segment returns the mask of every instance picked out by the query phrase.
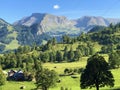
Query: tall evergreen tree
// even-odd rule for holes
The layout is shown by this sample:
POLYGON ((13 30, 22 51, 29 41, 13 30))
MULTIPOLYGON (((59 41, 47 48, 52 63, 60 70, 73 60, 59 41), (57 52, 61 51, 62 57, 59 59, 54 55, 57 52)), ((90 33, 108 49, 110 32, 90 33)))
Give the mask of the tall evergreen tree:
POLYGON ((57 42, 56 38, 54 37, 52 40, 52 45, 55 45, 57 42))
POLYGON ((61 62, 63 61, 63 56, 61 52, 62 51, 57 51, 56 54, 56 61, 61 62))
POLYGON ((67 61, 71 61, 69 62, 74 61, 74 51, 72 49, 72 47, 68 53, 68 58, 69 60, 67 61))
POLYGON ((75 56, 74 57, 76 61, 79 61, 80 57, 82 57, 82 55, 79 49, 78 48, 75 52, 75 56))

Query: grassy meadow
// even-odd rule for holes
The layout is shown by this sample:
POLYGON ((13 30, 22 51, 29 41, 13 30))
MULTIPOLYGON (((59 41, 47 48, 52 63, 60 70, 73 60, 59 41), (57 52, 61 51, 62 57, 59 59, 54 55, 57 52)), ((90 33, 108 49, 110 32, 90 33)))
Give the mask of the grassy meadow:
POLYGON ((5 85, 1 87, 0 86, 0 90, 20 90, 21 85, 22 86, 25 86, 25 89, 23 90, 32 90, 36 87, 35 86, 34 82, 18 82, 8 81, 10 82, 7 81, 5 85))
MULTIPOLYGON (((77 78, 71 78, 71 76, 62 77, 60 78, 61 82, 62 83, 57 84, 57 86, 53 88, 50 88, 50 90, 60 90, 60 87, 68 88, 70 90, 70 89, 75 90, 97 90, 95 88, 89 89, 80 89, 80 82, 79 84, 80 80, 79 82, 80 78, 80 75, 76 75, 79 77, 77 78)), ((119 75, 120 69, 114 69, 116 70, 112 70, 113 75, 115 80, 115 86, 111 88, 109 87, 105 87, 99 89, 101 90, 120 90, 120 73, 119 75)))
POLYGON ((63 74, 64 73, 64 69, 67 68, 72 68, 72 69, 76 68, 80 68, 85 67, 85 66, 87 62, 87 58, 89 57, 83 57, 79 60, 81 61, 76 62, 66 63, 67 62, 63 63, 46 63, 42 66, 45 68, 48 68, 52 70, 54 70, 59 74, 63 74))
MULTIPOLYGON (((60 83, 56 83, 58 84, 54 87, 52 87, 48 90, 60 90, 61 87, 68 88, 68 90, 95 90, 95 88, 89 89, 80 89, 80 75, 76 74, 78 75, 74 75, 78 78, 73 78, 70 76, 63 76, 59 78, 61 82, 60 83)), ((85 67, 87 60, 88 57, 83 57, 79 62, 63 63, 47 63, 43 64, 44 69, 45 68, 48 68, 52 70, 55 70, 57 73, 62 74, 64 73, 64 69, 67 68, 76 68, 85 67)), ((10 90, 8 89, 15 90, 20 90, 21 85, 22 86, 25 86, 25 89, 23 90, 32 90, 36 87, 34 83, 36 82, 10 82, 12 81, 8 82, 8 80, 5 85, 1 87, 0 86, 0 90, 10 90)), ((120 73, 119 75, 120 69, 113 69, 115 70, 111 70, 114 76, 115 82, 115 86, 112 88, 108 87, 100 88, 100 90, 120 90, 120 73)), ((105 55, 104 56, 107 60, 107 55, 105 55)))

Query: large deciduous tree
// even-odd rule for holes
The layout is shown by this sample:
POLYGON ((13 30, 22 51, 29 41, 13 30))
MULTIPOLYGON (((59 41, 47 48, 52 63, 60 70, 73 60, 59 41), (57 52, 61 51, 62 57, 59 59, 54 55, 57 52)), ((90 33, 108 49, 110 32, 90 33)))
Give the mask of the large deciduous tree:
POLYGON ((42 88, 42 90, 48 90, 49 87, 50 89, 50 87, 55 85, 58 79, 58 76, 56 72, 52 70, 47 69, 44 69, 40 70, 39 72, 39 69, 36 73, 36 82, 38 90, 40 88, 42 88))
POLYGON ((82 74, 81 77, 81 81, 80 79, 81 85, 80 83, 81 88, 86 88, 91 87, 89 88, 96 87, 96 90, 99 90, 99 87, 109 86, 112 87, 114 86, 114 79, 112 74, 110 70, 109 72, 109 66, 107 62, 105 61, 104 57, 100 56, 97 54, 94 55, 88 59, 87 63, 86 68, 82 74))
POLYGON ((109 62, 111 68, 119 68, 120 66, 120 58, 119 54, 120 52, 113 52, 109 54, 109 58, 108 62, 109 62))

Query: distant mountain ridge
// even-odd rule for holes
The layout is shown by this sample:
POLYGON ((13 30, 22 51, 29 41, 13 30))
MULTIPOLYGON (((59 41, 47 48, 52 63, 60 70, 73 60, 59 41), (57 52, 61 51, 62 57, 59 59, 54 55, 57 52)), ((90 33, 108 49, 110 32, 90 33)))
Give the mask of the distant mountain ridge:
POLYGON ((77 24, 76 25, 77 27, 82 29, 87 32, 95 26, 106 26, 110 25, 110 23, 116 24, 120 22, 120 19, 108 18, 99 17, 93 16, 84 16, 80 18, 75 20, 77 24))
MULTIPOLYGON (((52 30, 60 28, 63 29, 63 28, 78 30, 75 32, 79 33, 77 32, 87 32, 95 26, 107 26, 111 23, 116 24, 120 22, 120 19, 111 18, 107 18, 92 16, 84 16, 78 19, 72 20, 67 19, 67 17, 63 16, 58 16, 49 14, 33 13, 32 15, 22 19, 15 22, 14 25, 19 25, 32 26, 34 24, 39 24, 42 28, 43 29, 45 30, 43 31, 50 32, 52 28, 52 30)), ((62 30, 57 30, 60 31, 62 32, 62 30)), ((67 31, 65 32, 64 30, 65 34, 67 31)))

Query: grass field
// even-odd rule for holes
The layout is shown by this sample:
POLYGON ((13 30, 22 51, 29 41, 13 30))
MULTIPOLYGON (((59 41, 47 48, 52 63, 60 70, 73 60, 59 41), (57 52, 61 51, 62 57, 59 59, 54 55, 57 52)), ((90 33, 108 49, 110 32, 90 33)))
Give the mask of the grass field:
MULTIPOLYGON (((50 90, 60 90, 61 87, 68 88, 68 90, 71 90, 69 89, 74 90, 95 90, 95 88, 89 89, 80 89, 80 75, 76 75, 77 77, 78 78, 73 78, 70 76, 64 76, 59 78, 61 82, 56 84, 58 85, 53 88, 48 89, 50 90)), ((48 68, 52 70, 52 69, 56 71, 60 74, 62 74, 65 68, 76 68, 85 67, 87 60, 88 57, 83 57, 79 62, 65 63, 49 63, 43 64, 44 69, 45 68, 48 68)), ((1 90, 10 90, 8 89, 15 90, 20 90, 20 86, 24 86, 27 87, 23 90, 32 90, 36 87, 35 86, 34 82, 7 82, 6 85, 2 86, 2 89, 0 89, 1 90)), ((100 90, 120 90, 120 73, 119 75, 120 69, 113 69, 115 70, 111 70, 114 76, 115 82, 115 86, 112 88, 108 87, 100 88, 100 90)), ((107 56, 108 55, 102 55, 107 59, 108 59, 107 56)))
POLYGON ((63 74, 65 68, 78 68, 85 67, 87 60, 88 57, 84 57, 80 59, 81 60, 77 62, 65 63, 46 63, 42 66, 45 68, 48 68, 52 70, 54 70, 59 74, 63 74))
POLYGON ((31 90, 35 88, 35 86, 34 82, 15 82, 9 81, 11 82, 6 82, 6 84, 4 86, 0 87, 0 90, 20 90, 21 85, 22 86, 25 86, 25 89, 23 90, 31 90))
MULTIPOLYGON (((80 89, 80 80, 79 82, 80 78, 80 75, 76 75, 79 77, 77 78, 71 78, 71 76, 62 77, 60 78, 61 82, 61 83, 56 86, 55 88, 51 88, 50 90, 60 90, 60 86, 61 87, 67 88, 65 87, 69 88, 69 90, 71 89, 70 88, 73 90, 97 90, 95 88, 89 89, 80 89)), ((119 75, 120 69, 114 69, 116 70, 112 70, 112 72, 114 76, 115 82, 115 86, 111 88, 109 87, 100 88, 100 90, 120 90, 120 73, 119 75)))
MULTIPOLYGON (((60 90, 60 87, 69 88, 69 90, 70 90, 70 88, 73 90, 95 90, 95 88, 89 89, 80 89, 79 85, 80 87, 79 79, 80 81, 80 75, 77 75, 78 78, 71 78, 71 76, 68 76, 60 77, 61 83, 58 83, 56 87, 48 89, 51 90, 60 90)), ((32 90, 36 87, 35 86, 34 82, 7 82, 6 85, 2 86, 2 88, 0 88, 0 90, 10 90, 8 89, 15 90, 20 90, 21 85, 22 86, 25 86, 25 89, 23 90, 32 90)), ((114 74, 115 82, 115 86, 112 88, 107 87, 101 88, 99 89, 102 90, 120 90, 120 73, 119 75, 120 69, 114 69, 116 70, 112 70, 113 76, 114 74)))

